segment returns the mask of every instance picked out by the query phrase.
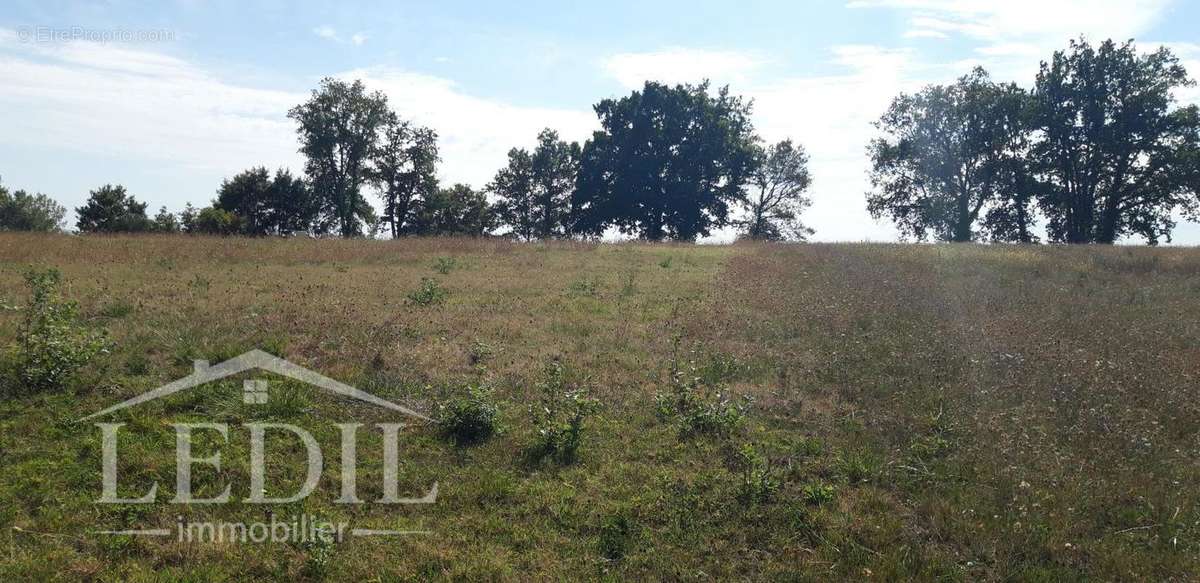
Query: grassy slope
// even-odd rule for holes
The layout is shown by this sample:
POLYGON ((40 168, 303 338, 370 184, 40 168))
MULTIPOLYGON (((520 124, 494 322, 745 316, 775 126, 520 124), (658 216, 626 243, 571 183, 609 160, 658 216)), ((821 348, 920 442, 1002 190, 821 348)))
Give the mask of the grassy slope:
MULTIPOLYGON (((911 577, 957 579, 1184 578, 1197 570, 1197 374, 1200 357, 1200 254, 1187 250, 834 245, 745 247, 529 245, 449 240, 370 242, 155 238, 79 239, 0 235, 0 305, 23 302, 20 272, 32 264, 59 266, 92 323, 108 327, 117 348, 68 392, 0 401, 0 522, 10 539, 0 542, 0 577, 136 578, 263 579, 298 577, 381 580, 436 576, 484 578, 742 578, 911 577), (323 549, 278 545, 213 546, 91 537, 91 529, 170 525, 177 514, 258 521, 263 510, 242 504, 181 509, 176 505, 108 507, 91 502, 99 495, 99 430, 72 420, 188 372, 193 357, 220 361, 257 345, 383 396, 424 408, 468 382, 493 384, 503 402, 505 433, 484 445, 459 450, 419 426, 405 436, 402 480, 408 493, 439 481, 442 495, 435 507, 396 509, 336 506, 336 421, 384 419, 379 413, 286 385, 277 387, 265 412, 241 406, 235 381, 146 406, 121 417, 144 435, 122 445, 122 481, 142 487, 155 478, 167 496, 173 489, 173 439, 163 419, 296 420, 317 428, 328 458, 325 488, 281 515, 302 511, 379 528, 430 528, 433 536, 348 542, 322 562, 323 549), (526 411, 540 368, 555 356, 592 381, 605 411, 588 429, 580 463, 566 467, 524 462, 520 450, 532 440, 526 411), (677 334, 700 374, 757 399, 749 424, 735 438, 682 441, 652 413, 652 397, 663 385, 677 334), (768 454, 783 487, 772 503, 744 504, 737 499, 739 478, 726 467, 732 447, 747 441, 768 454), (452 293, 443 306, 413 307, 404 298, 424 277, 435 277, 452 293), (457 266, 445 275, 432 269, 438 257, 454 257, 457 266), (833 486, 834 500, 818 505, 813 491, 833 486)), ((235 433, 223 450, 235 497, 246 495, 246 435, 235 433)), ((367 496, 379 482, 377 451, 366 438, 360 446, 360 487, 367 496)), ((12 339, 20 313, 0 311, 0 341, 12 339)), ((196 479, 213 492, 220 480, 201 472, 196 479)))

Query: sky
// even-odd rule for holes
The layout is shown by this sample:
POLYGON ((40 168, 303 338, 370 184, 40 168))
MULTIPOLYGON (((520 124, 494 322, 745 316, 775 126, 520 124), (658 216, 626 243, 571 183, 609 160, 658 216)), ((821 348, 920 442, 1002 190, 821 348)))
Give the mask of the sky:
MULTIPOLYGON (((898 93, 952 80, 981 64, 997 79, 1031 87, 1039 62, 1081 35, 1093 40, 1135 38, 1141 51, 1167 45, 1178 54, 1194 77, 1200 74, 1200 0, 958 0, 744 1, 464 2, 286 2, 279 0, 72 1, 6 0, 0 8, 0 179, 6 187, 47 193, 70 208, 82 205, 90 190, 107 183, 122 184, 153 209, 208 205, 223 179, 255 165, 303 170, 293 123, 285 115, 325 77, 356 78, 385 93, 399 115, 436 129, 440 136, 440 180, 483 187, 505 162, 510 147, 532 147, 539 129, 551 127, 567 139, 584 141, 599 125, 591 106, 603 98, 624 96, 647 80, 694 82, 707 78, 753 100, 755 128, 767 142, 790 138, 804 145, 810 154, 813 205, 803 217, 821 241, 887 241, 898 235, 888 222, 873 220, 865 211, 870 126, 898 93)), ((1200 224, 1180 223, 1174 242, 1200 246, 1200 224)), ((1200 90, 1190 87, 1176 96, 1183 103, 1200 103, 1200 90)))

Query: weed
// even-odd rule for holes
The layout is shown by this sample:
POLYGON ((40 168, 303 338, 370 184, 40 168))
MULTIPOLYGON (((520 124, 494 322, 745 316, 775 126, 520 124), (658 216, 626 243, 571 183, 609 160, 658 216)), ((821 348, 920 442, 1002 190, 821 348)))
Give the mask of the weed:
POLYGON ((436 271, 440 274, 445 275, 457 267, 457 260, 452 257, 438 257, 435 261, 433 268, 436 271))
POLYGON ((495 348, 489 344, 481 341, 476 340, 471 345, 468 351, 468 355, 469 361, 472 366, 481 366, 485 364, 495 356, 496 352, 495 348))
POLYGON ((576 460, 581 443, 584 421, 599 409, 599 400, 589 397, 586 388, 569 385, 566 379, 566 372, 560 362, 556 360, 545 366, 544 379, 538 386, 540 401, 528 409, 536 433, 535 442, 530 449, 531 456, 537 459, 551 456, 561 464, 569 464, 576 460))
POLYGON ((422 306, 429 306, 443 303, 449 295, 449 291, 440 285, 436 280, 429 278, 423 278, 419 288, 409 293, 406 297, 413 303, 422 306))
POLYGON ((600 532, 598 544, 601 555, 610 560, 620 560, 627 554, 636 536, 636 529, 632 522, 623 514, 616 514, 606 518, 600 527, 600 532))
POLYGON ((18 376, 27 391, 38 391, 61 389, 87 363, 107 349, 104 332, 87 329, 80 321, 78 303, 62 298, 59 288, 63 277, 56 269, 26 273, 26 282, 31 291, 31 298, 25 309, 25 318, 18 332, 15 361, 18 376))
POLYGON ((491 390, 483 386, 467 386, 462 394, 445 401, 439 405, 436 419, 441 434, 458 445, 469 445, 487 440, 499 431, 499 409, 494 400, 491 390))
POLYGON ((763 503, 771 501, 779 489, 780 483, 775 471, 771 467, 769 458, 760 453, 753 445, 747 443, 736 451, 734 457, 733 470, 740 476, 739 493, 739 499, 745 504, 763 503))
POLYGON ((736 432, 744 423, 752 402, 749 396, 734 398, 709 384, 699 374, 694 362, 689 360, 681 366, 677 358, 672 360, 669 376, 669 390, 655 395, 655 413, 660 421, 673 421, 677 423, 680 439, 701 435, 727 437, 736 432))
POLYGON ((568 288, 568 292, 573 295, 593 297, 598 296, 598 284, 595 279, 585 277, 571 283, 568 288))
POLYGON ((672 261, 672 257, 668 257, 657 264, 662 268, 666 269, 670 268, 672 261))
POLYGON ((133 304, 124 299, 113 302, 101 309, 99 313, 102 317, 113 319, 122 318, 131 314, 134 310, 133 304))
POLYGON ((835 499, 836 491, 833 486, 825 484, 815 483, 806 484, 802 489, 802 495, 805 502, 810 505, 815 506, 823 506, 832 502, 835 499))

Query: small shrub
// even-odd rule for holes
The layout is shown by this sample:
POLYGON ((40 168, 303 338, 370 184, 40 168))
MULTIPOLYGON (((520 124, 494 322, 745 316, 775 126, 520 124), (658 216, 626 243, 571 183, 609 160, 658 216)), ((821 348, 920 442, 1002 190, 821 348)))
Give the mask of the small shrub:
POLYGON ((660 421, 677 423, 680 439, 701 435, 728 437, 743 426, 753 400, 748 396, 734 398, 708 383, 698 372, 694 362, 690 360, 681 366, 678 359, 673 359, 669 376, 669 391, 658 393, 655 397, 655 413, 660 421))
POLYGON ((466 445, 483 442, 499 431, 499 410, 493 398, 492 392, 484 386, 467 386, 464 394, 444 402, 439 406, 436 420, 441 433, 458 445, 466 445))
POLYGON ((586 388, 572 386, 567 382, 565 370, 557 360, 546 366, 544 381, 538 386, 541 397, 538 403, 530 407, 530 413, 536 433, 536 441, 530 451, 537 460, 552 455, 559 463, 568 464, 576 460, 581 442, 584 422, 599 409, 599 401, 588 396, 586 388))
POLYGON ((813 437, 802 437, 796 448, 796 454, 801 457, 815 457, 820 455, 823 451, 824 447, 820 439, 813 437))
POLYGON ((415 304, 423 306, 428 306, 443 303, 449 294, 449 291, 442 287, 436 280, 429 278, 422 278, 421 284, 419 288, 408 294, 408 299, 415 304))
POLYGON ((769 459, 761 453, 751 444, 744 444, 736 453, 734 457, 734 471, 738 472, 740 478, 739 499, 744 503, 748 504, 768 502, 773 499, 780 486, 779 480, 771 467, 769 459))
POLYGON ((25 309, 25 318, 18 331, 16 350, 13 360, 19 380, 27 391, 38 391, 62 389, 78 370, 107 348, 103 332, 90 330, 79 321, 79 309, 77 303, 63 298, 60 293, 61 274, 55 269, 27 273, 25 278, 32 295, 25 309))
POLYGON ((450 257, 438 257, 435 261, 434 270, 443 275, 447 274, 457 267, 457 259, 450 257))

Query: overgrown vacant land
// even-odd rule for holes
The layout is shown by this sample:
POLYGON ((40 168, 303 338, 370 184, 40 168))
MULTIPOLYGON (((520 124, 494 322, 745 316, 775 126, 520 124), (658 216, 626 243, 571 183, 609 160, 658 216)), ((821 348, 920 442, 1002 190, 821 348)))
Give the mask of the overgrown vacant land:
MULTIPOLYGON (((7 376, 0 408, 0 579, 204 580, 473 578, 478 579, 746 579, 909 578, 954 580, 1189 579, 1200 571, 1200 464, 1200 252, 1182 249, 861 245, 734 246, 520 244, 466 240, 336 241, 4 235, 0 239, 0 340, 13 345, 30 299, 22 274, 33 268, 58 267, 64 295, 79 302, 87 327, 107 330, 109 347, 62 388, 30 392, 7 376), (100 505, 101 432, 79 418, 190 372, 195 358, 219 362, 255 346, 440 419, 441 424, 411 424, 402 438, 401 492, 416 496, 438 481, 439 499, 433 506, 338 505, 337 423, 400 421, 394 414, 279 380, 264 407, 242 404, 240 377, 121 412, 106 421, 127 423, 119 451, 122 495, 141 495, 157 480, 157 504, 100 505), (253 419, 302 424, 316 435, 327 455, 322 485, 310 498, 281 508, 247 504, 249 439, 239 424, 253 419), (91 534, 96 530, 173 526, 177 519, 267 520, 268 512, 281 516, 306 513, 369 528, 433 531, 425 536, 354 538, 339 544, 214 544, 91 534), (234 503, 185 507, 169 502, 175 483, 173 421, 230 423, 229 444, 210 440, 198 457, 221 447, 224 474, 196 466, 197 495, 214 495, 231 482, 234 503), (548 455, 536 429, 542 398, 570 387, 586 387, 600 408, 584 420, 575 456, 548 455), (450 412, 499 410, 499 433, 470 441, 450 412)), ((302 479, 303 449, 282 440, 270 444, 272 493, 291 493, 302 479)), ((380 446, 364 431, 359 448, 359 490, 368 501, 380 494, 380 446)))

